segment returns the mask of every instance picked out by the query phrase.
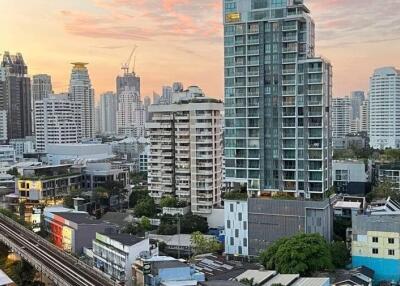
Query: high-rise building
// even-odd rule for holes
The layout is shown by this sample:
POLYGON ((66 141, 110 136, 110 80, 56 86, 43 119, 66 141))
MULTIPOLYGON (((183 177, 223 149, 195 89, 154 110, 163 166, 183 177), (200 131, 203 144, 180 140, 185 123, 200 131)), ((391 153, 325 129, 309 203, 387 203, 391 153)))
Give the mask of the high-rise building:
POLYGON ((46 152, 47 145, 50 144, 78 143, 80 140, 81 123, 80 112, 82 106, 81 102, 71 101, 66 94, 62 95, 50 95, 46 98, 35 102, 36 147, 38 152, 46 152))
POLYGON ((360 108, 360 129, 359 131, 363 132, 367 132, 368 135, 369 131, 369 100, 365 100, 362 104, 360 108))
POLYGON ((95 125, 95 118, 94 95, 94 89, 92 89, 91 81, 89 75, 87 67, 86 68, 87 63, 75 62, 77 63, 73 63, 73 67, 70 80, 69 93, 69 99, 81 105, 81 110, 80 114, 81 122, 81 137, 84 139, 89 139, 94 137, 95 125))
POLYGON ((249 192, 262 192, 272 195, 278 192, 283 192, 298 197, 322 197, 331 185, 331 132, 330 128, 331 66, 329 62, 315 56, 314 22, 302 0, 253 0, 224 0, 225 85, 225 150, 226 180, 229 184, 246 186, 249 192))
POLYGON ((151 100, 150 96, 145 96, 143 101, 144 105, 145 115, 145 122, 146 122, 150 121, 151 117, 151 113, 149 111, 149 107, 151 104, 151 100))
POLYGON ((126 88, 131 89, 135 89, 140 95, 141 91, 141 84, 140 77, 136 75, 134 71, 132 72, 125 71, 123 76, 117 76, 116 81, 116 87, 118 100, 120 95, 120 94, 125 91, 126 88))
POLYGON ((343 138, 352 131, 352 103, 350 97, 342 97, 340 98, 332 98, 332 136, 334 138, 343 138))
POLYGON ((0 110, 4 110, 7 111, 7 121, 8 139, 23 138, 32 135, 31 101, 31 86, 30 79, 27 74, 27 67, 21 54, 12 55, 8 52, 5 52, 1 63, 2 71, 0 76, 3 80, 0 86, 0 110))
POLYGON ((370 79, 369 102, 370 120, 369 130, 370 140, 370 146, 374 148, 384 149, 387 148, 400 148, 400 71, 393 67, 383 67, 375 70, 374 73, 370 79))
POLYGON ((146 124, 149 133, 150 147, 150 153, 148 163, 148 183, 150 195, 158 201, 165 196, 173 196, 191 204, 192 213, 203 214, 210 213, 214 205, 219 205, 221 201, 222 175, 222 114, 223 104, 218 100, 205 97, 202 91, 197 87, 191 87, 186 92, 187 96, 179 101, 169 105, 157 104, 151 105, 149 109, 153 116, 151 122, 146 124))
POLYGON ((34 75, 32 78, 32 93, 33 103, 37 100, 41 100, 48 97, 52 92, 52 87, 51 76, 46 74, 37 74, 39 75, 34 75))
POLYGON ((172 97, 173 91, 172 87, 168 86, 163 86, 162 89, 162 96, 160 98, 158 103, 163 104, 171 104, 172 102, 172 97))
POLYGON ((360 108, 365 99, 365 95, 364 91, 353 91, 351 94, 352 112, 352 120, 360 119, 360 108))
POLYGON ((4 143, 8 139, 7 124, 7 111, 5 110, 0 110, 0 142, 4 143))
POLYGON ((117 132, 117 114, 118 102, 116 94, 112 92, 105 92, 100 97, 99 111, 100 119, 100 132, 107 135, 116 134, 117 132))
POLYGON ((160 95, 157 93, 155 92, 154 91, 152 96, 153 98, 153 104, 158 104, 160 99, 160 95))
POLYGON ((143 104, 140 98, 140 95, 136 89, 131 87, 126 87, 120 94, 118 100, 117 123, 117 133, 120 135, 124 135, 130 137, 143 137, 145 132, 145 113, 144 109, 143 104))

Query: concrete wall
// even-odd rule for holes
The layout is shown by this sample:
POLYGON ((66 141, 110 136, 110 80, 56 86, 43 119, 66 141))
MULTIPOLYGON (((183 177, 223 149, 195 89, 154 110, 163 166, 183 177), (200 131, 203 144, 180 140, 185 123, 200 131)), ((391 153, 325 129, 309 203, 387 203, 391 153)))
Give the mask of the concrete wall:
POLYGON ((225 226, 225 253, 232 255, 249 255, 249 248, 248 229, 249 225, 248 214, 248 201, 237 201, 225 200, 224 208, 225 226))

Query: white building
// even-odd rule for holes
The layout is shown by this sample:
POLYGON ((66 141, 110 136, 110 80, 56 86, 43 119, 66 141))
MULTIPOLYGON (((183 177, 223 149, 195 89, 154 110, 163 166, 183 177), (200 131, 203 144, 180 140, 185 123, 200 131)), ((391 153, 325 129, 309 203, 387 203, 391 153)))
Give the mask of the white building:
POLYGON ((99 118, 100 130, 101 134, 109 135, 116 134, 117 130, 117 121, 116 123, 118 103, 116 94, 112 92, 107 92, 100 95, 99 112, 99 118))
POLYGON ((370 136, 370 147, 381 149, 390 148, 400 148, 400 71, 392 67, 384 67, 382 68, 376 69, 370 80, 369 102, 370 118, 369 134, 370 136))
POLYGON ((332 134, 333 138, 343 138, 351 132, 352 126, 352 103, 350 97, 344 97, 342 98, 332 98, 332 134))
POLYGON ((124 135, 130 137, 143 137, 145 132, 145 112, 143 104, 140 98, 140 93, 133 88, 126 87, 119 95, 118 100, 117 123, 117 131, 119 135, 124 135))
POLYGON ((148 165, 148 183, 151 196, 158 200, 167 195, 175 196, 182 200, 190 203, 192 212, 203 214, 210 213, 214 205, 219 205, 221 200, 222 176, 222 112, 223 106, 220 101, 205 97, 202 91, 197 87, 189 87, 184 96, 174 103, 169 105, 153 105, 148 109, 153 113, 152 121, 146 124, 150 140, 150 153, 148 165))
POLYGON ((5 110, 0 110, 0 141, 5 141, 8 139, 7 122, 7 111, 5 110))
POLYGON ((58 95, 53 95, 35 102, 35 115, 36 137, 36 147, 38 152, 45 152, 48 144, 54 144, 77 143, 81 140, 81 125, 80 114, 82 106, 80 102, 71 101, 65 96, 58 95))
POLYGON ((248 249, 248 205, 247 200, 232 200, 226 199, 224 202, 224 208, 225 230, 225 253, 231 255, 241 255, 246 256, 249 254, 248 249))
POLYGON ((71 74, 69 90, 69 96, 71 100, 77 103, 81 104, 81 110, 80 114, 81 124, 81 134, 82 138, 87 139, 94 137, 95 126, 94 93, 94 88, 93 90, 88 72, 88 70, 85 63, 76 62, 78 63, 73 63, 73 68, 71 74))
POLYGON ((362 104, 360 108, 360 129, 359 131, 363 132, 367 132, 368 135, 369 131, 369 100, 365 100, 362 104))
POLYGON ((369 168, 364 161, 352 160, 334 160, 332 164, 332 173, 333 183, 336 189, 337 193, 364 194, 366 194, 367 186, 370 181, 370 177, 369 168))
POLYGON ((150 246, 149 239, 143 239, 127 234, 104 234, 96 233, 96 238, 93 242, 93 266, 112 278, 120 282, 124 282, 128 286, 132 285, 132 265, 134 262, 142 253, 150 251, 150 246))
POLYGON ((14 149, 15 150, 17 159, 23 159, 23 155, 27 153, 33 153, 36 151, 35 146, 36 139, 32 136, 28 137, 19 139, 10 139, 9 143, 14 149))
POLYGON ((0 162, 5 163, 10 163, 8 164, 15 163, 16 160, 15 151, 10 145, 0 145, 0 162))
POLYGON ((47 160, 50 165, 58 165, 64 162, 74 162, 78 163, 85 162, 105 160, 113 158, 114 156, 112 152, 111 146, 106 144, 49 144, 47 147, 47 160))

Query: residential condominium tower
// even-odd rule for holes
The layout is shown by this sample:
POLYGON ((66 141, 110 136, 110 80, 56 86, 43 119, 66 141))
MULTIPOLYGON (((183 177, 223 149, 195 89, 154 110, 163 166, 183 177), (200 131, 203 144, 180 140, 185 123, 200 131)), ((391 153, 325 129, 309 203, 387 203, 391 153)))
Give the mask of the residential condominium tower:
POLYGON ((46 74, 37 74, 39 75, 34 75, 32 79, 32 93, 33 103, 37 100, 41 100, 48 97, 52 92, 52 87, 51 76, 46 74))
POLYGON ((80 115, 81 122, 80 126, 81 130, 81 137, 84 139, 89 139, 94 137, 95 129, 95 121, 94 98, 94 91, 92 88, 91 81, 89 76, 87 66, 86 68, 87 63, 75 62, 77 63, 73 63, 73 68, 71 74, 69 90, 69 99, 81 105, 81 110, 80 115))
POLYGON ((332 134, 333 138, 345 138, 345 136, 351 132, 352 114, 352 100, 348 97, 341 97, 337 98, 332 98, 332 134))
POLYGON ((21 54, 12 55, 8 52, 5 52, 0 67, 2 71, 0 77, 0 87, 0 110, 4 110, 7 111, 7 121, 8 139, 24 138, 32 135, 31 101, 31 84, 30 79, 27 74, 27 67, 21 54))
POLYGON ((248 193, 261 191, 271 195, 282 192, 298 197, 322 197, 331 185, 331 145, 330 116, 331 82, 331 64, 323 59, 315 56, 314 23, 307 8, 301 0, 224 0, 225 92, 225 146, 226 180, 229 184, 247 186, 248 193))
POLYGON ((35 102, 36 147, 38 152, 47 152, 47 144, 55 144, 78 143, 81 138, 81 126, 80 128, 81 121, 80 119, 81 103, 69 100, 67 95, 50 95, 46 98, 35 102))
POLYGON ((100 130, 101 134, 105 134, 109 135, 112 134, 116 134, 117 130, 117 113, 118 103, 116 94, 112 92, 106 92, 100 96, 99 113, 99 117, 100 130))
POLYGON ((400 70, 396 69, 393 67, 385 67, 376 69, 370 80, 369 100, 370 122, 369 128, 370 142, 371 147, 380 149, 391 148, 400 148, 400 70))
POLYGON ((187 91, 181 92, 179 98, 171 104, 154 104, 149 107, 149 111, 152 112, 152 120, 145 125, 148 130, 150 143, 150 153, 148 163, 148 186, 151 196, 158 201, 165 196, 172 196, 191 204, 191 212, 199 214, 207 214, 211 213, 213 206, 220 205, 221 199, 222 177, 222 112, 223 106, 220 101, 206 97, 198 87, 190 87, 187 91), (186 97, 181 94, 186 93, 186 97))
POLYGON ((119 135, 124 135, 130 137, 143 137, 145 132, 145 112, 143 104, 140 98, 140 94, 134 88, 126 86, 124 90, 120 94, 118 98, 117 125, 117 131, 119 135))

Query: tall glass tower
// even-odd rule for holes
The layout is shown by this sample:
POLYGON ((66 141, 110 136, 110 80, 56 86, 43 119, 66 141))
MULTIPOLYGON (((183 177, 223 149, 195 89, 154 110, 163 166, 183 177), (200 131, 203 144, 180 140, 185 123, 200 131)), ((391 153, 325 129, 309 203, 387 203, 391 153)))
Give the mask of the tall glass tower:
POLYGON ((232 186, 246 187, 249 193, 255 192, 264 195, 274 195, 280 192, 284 192, 293 197, 322 198, 331 185, 331 146, 330 115, 331 83, 331 66, 329 62, 314 55, 314 23, 307 8, 301 0, 223 0, 224 10, 225 84, 225 137, 226 181, 232 186))

